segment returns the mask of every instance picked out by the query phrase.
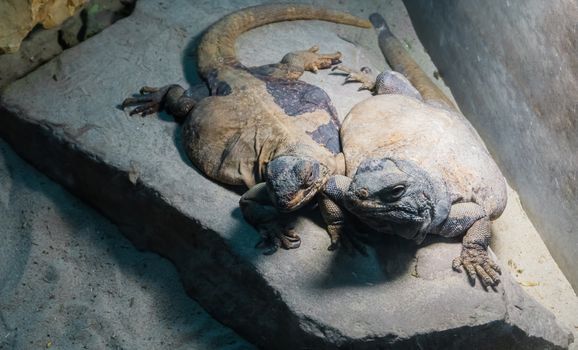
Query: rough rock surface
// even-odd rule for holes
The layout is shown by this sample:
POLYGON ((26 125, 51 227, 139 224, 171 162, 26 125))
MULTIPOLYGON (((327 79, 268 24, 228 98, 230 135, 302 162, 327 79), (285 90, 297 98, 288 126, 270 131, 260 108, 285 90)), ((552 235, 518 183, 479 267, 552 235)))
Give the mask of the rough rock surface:
POLYGON ((22 40, 37 24, 41 24, 45 28, 52 28, 57 26, 73 15, 76 11, 84 5, 87 0, 29 0, 25 1, 21 0, 5 0, 0 3, 0 53, 12 53, 18 50, 22 40))
POLYGON ((218 349, 226 350, 254 348, 233 332, 215 321, 183 291, 178 275, 169 262, 155 254, 137 251, 118 231, 114 225, 59 186, 37 172, 16 155, 4 142, 0 142, 0 272, 0 349, 11 350, 42 349, 218 349))
MULTIPOLYGON (((553 315, 529 297, 506 274, 497 291, 484 291, 479 284, 471 288, 464 274, 452 272, 448 262, 460 252, 460 242, 431 242, 419 250, 408 241, 392 240, 370 252, 369 258, 327 252, 328 239, 316 215, 300 220, 296 229, 302 232, 302 247, 265 257, 253 247, 259 236, 243 219, 237 205, 239 195, 206 179, 188 162, 181 148, 179 129, 167 117, 142 119, 130 117, 115 106, 140 86, 198 82, 190 55, 202 30, 219 17, 237 8, 234 2, 192 4, 182 0, 169 4, 145 0, 139 2, 134 14, 85 43, 71 49, 6 89, 1 102, 4 114, 0 132, 26 159, 110 216, 137 246, 158 252, 172 260, 179 269, 186 288, 213 316, 259 346, 281 348, 401 348, 566 348, 572 336, 555 322, 553 315)), ((320 22, 278 23, 249 32, 238 41, 240 61, 251 66, 278 60, 287 52, 321 43, 323 49, 342 51, 347 65, 381 67, 384 63, 372 32, 320 22)), ((322 72, 304 78, 328 90, 342 118, 350 107, 369 94, 357 94, 353 85, 340 85, 342 78, 322 72)), ((362 16, 381 9, 358 3, 340 5, 327 0, 327 4, 362 16)), ((383 8, 386 18, 396 23, 383 8)))
POLYGON ((578 88, 578 40, 578 4, 574 1, 505 1, 487 4, 473 0, 456 2, 450 1, 410 0, 405 2, 419 34, 439 68, 447 84, 452 88, 463 112, 470 120, 484 139, 502 170, 519 194, 526 210, 558 264, 578 292, 578 249, 577 218, 578 160, 575 153, 578 146, 577 100, 578 88))
POLYGON ((0 89, 56 56, 64 50, 83 41, 99 32, 113 23, 120 18, 127 16, 132 11, 133 5, 131 0, 92 0, 83 10, 77 12, 65 21, 60 26, 48 29, 38 28, 32 31, 22 42, 17 52, 0 54, 0 89))

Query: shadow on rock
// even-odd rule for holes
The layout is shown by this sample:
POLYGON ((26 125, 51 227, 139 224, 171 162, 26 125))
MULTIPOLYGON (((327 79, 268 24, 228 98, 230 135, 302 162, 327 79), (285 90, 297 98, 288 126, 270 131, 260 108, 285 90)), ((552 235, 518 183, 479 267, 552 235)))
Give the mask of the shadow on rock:
POLYGON ((263 251, 255 247, 261 241, 261 236, 254 227, 245 220, 239 206, 230 214, 235 220, 237 224, 232 230, 230 238, 231 246, 236 248, 242 256, 252 261, 254 261, 263 256, 263 251))
POLYGON ((187 45, 185 51, 185 53, 182 57, 182 61, 183 71, 186 81, 192 86, 204 83, 204 82, 198 73, 198 60, 197 49, 200 43, 203 36, 208 28, 207 28, 191 39, 187 45))
POLYGON ((389 237, 381 239, 379 242, 372 242, 367 247, 367 257, 358 252, 350 252, 340 249, 334 252, 335 256, 328 267, 326 273, 316 282, 317 288, 337 288, 347 286, 373 286, 377 284, 385 284, 411 272, 412 267, 418 247, 412 242, 396 237, 389 237))

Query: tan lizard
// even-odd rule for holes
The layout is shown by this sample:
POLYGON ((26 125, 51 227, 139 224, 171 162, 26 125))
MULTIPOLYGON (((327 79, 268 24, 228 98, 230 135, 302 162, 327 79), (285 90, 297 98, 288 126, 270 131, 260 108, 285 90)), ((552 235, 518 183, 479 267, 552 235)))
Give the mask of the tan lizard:
POLYGON ((368 21, 341 12, 304 5, 259 5, 241 10, 224 17, 209 28, 198 47, 198 71, 208 84, 212 95, 199 101, 177 84, 158 88, 142 87, 140 97, 125 99, 123 106, 138 104, 130 113, 145 115, 153 113, 163 107, 178 119, 185 119, 183 130, 184 147, 189 158, 208 178, 227 184, 243 185, 249 188, 239 201, 245 218, 261 232, 268 252, 274 252, 278 247, 293 248, 299 247, 300 239, 287 222, 281 221, 279 213, 295 210, 314 199, 330 175, 343 173, 343 163, 338 134, 339 120, 328 96, 322 89, 297 80, 304 72, 327 68, 339 62, 341 53, 319 54, 317 48, 289 53, 277 64, 248 68, 238 61, 235 50, 235 41, 240 34, 253 28, 274 22, 304 19, 316 19, 368 28, 372 26, 368 21))

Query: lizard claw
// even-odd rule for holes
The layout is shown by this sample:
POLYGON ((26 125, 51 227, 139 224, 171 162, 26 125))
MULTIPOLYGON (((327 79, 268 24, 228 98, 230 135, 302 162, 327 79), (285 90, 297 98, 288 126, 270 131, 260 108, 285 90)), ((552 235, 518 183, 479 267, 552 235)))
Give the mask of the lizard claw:
POLYGON ((300 237, 295 232, 292 227, 283 224, 276 221, 271 221, 264 223, 259 223, 256 227, 262 237, 255 247, 259 249, 264 249, 263 254, 266 255, 270 255, 276 252, 278 248, 291 249, 295 249, 300 247, 301 241, 300 237))
POLYGON ((147 94, 148 93, 154 93, 160 90, 162 88, 151 87, 147 86, 143 86, 139 91, 140 94, 143 95, 147 94))
POLYGON ((127 98, 122 102, 121 106, 123 109, 131 106, 135 106, 129 113, 129 115, 139 114, 143 117, 160 111, 166 95, 171 86, 166 86, 159 88, 144 86, 140 89, 140 96, 136 96, 127 98))
POLYGON ((455 271, 461 272, 461 266, 463 266, 467 273, 470 281, 474 285, 477 276, 479 278, 484 288, 497 286, 500 282, 500 278, 501 270, 497 264, 491 260, 486 249, 479 245, 475 244, 472 244, 467 246, 463 246, 461 255, 453 260, 452 267, 455 271))
POLYGON ((340 225, 328 225, 327 230, 329 234, 331 242, 327 249, 330 251, 334 251, 340 248, 346 251, 349 255, 353 256, 357 252, 364 256, 368 256, 366 247, 362 240, 364 236, 357 231, 353 226, 349 225, 342 226, 340 225))
POLYGON ((361 68, 361 71, 357 71, 346 66, 339 65, 332 68, 332 71, 339 71, 347 73, 344 83, 355 82, 361 82, 362 84, 359 90, 365 90, 363 89, 372 90, 375 88, 375 79, 370 75, 371 69, 367 67, 361 68))

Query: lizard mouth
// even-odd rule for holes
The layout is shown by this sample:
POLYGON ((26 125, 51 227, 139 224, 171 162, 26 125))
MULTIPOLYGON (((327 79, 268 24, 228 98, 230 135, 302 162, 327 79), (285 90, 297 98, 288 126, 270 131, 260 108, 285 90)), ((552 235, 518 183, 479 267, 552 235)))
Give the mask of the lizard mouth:
POLYGON ((370 227, 378 232, 397 235, 406 239, 412 240, 419 244, 423 242, 426 236, 428 227, 430 220, 411 208, 402 206, 382 205, 370 200, 361 200, 354 197, 346 200, 346 208, 352 213, 363 221, 370 227))
POLYGON ((306 189, 302 189, 297 192, 293 195, 291 200, 287 201, 276 201, 278 210, 282 212, 290 212, 299 209, 309 202, 318 192, 322 186, 323 182, 318 180, 316 183, 306 189))
POLYGON ((312 196, 313 191, 309 191, 309 192, 305 194, 306 193, 301 192, 297 194, 296 195, 291 201, 287 202, 278 202, 277 204, 279 211, 283 212, 284 213, 290 212, 298 209, 305 205, 312 196))
POLYGON ((386 205, 381 205, 373 201, 367 201, 349 198, 346 202, 347 209, 362 218, 369 218, 378 221, 380 220, 399 223, 414 222, 420 222, 424 220, 418 213, 410 208, 401 206, 392 205, 384 206, 386 205))
POLYGON ((308 187, 304 188, 301 188, 290 195, 282 199, 277 197, 274 191, 269 187, 269 192, 276 206, 279 211, 285 213, 294 211, 299 209, 309 202, 319 191, 328 179, 327 171, 323 171, 320 177, 312 184, 308 187))

